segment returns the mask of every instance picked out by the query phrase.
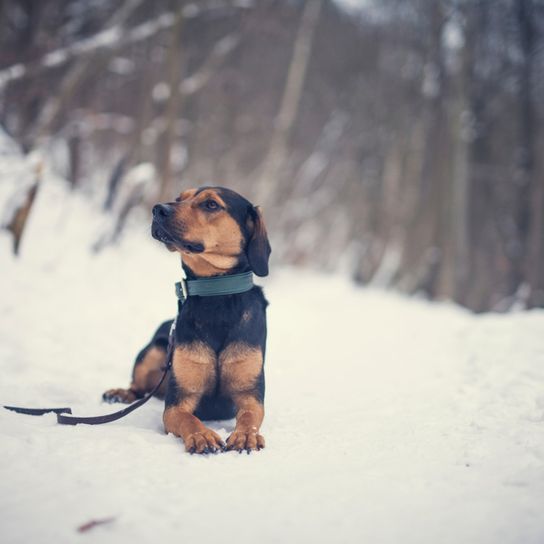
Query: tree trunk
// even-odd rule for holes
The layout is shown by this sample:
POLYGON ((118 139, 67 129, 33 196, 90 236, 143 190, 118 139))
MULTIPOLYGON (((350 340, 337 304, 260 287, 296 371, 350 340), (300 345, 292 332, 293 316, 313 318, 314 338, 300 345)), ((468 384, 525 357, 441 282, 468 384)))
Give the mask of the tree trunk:
POLYGON ((36 166, 36 181, 28 190, 24 200, 19 207, 15 210, 11 219, 5 228, 13 234, 13 251, 14 255, 18 256, 20 251, 20 246, 23 235, 39 188, 39 184, 41 180, 43 166, 42 162, 36 166))
POLYGON ((438 276, 443 253, 443 222, 446 212, 444 205, 448 196, 444 193, 449 182, 447 162, 448 158, 447 126, 444 102, 446 93, 445 88, 445 71, 442 33, 445 21, 445 16, 442 4, 438 2, 429 2, 429 55, 426 65, 427 74, 423 83, 424 102, 422 115, 421 146, 422 157, 419 178, 414 180, 414 189, 418 195, 406 226, 408 233, 402 259, 403 276, 398 283, 402 289, 411 292, 421 291, 432 297, 436 294, 438 276))
POLYGON ((322 4, 322 0, 306 0, 302 14, 299 28, 295 40, 294 47, 280 108, 274 123, 274 128, 269 148, 261 169, 256 198, 258 202, 263 202, 278 194, 277 187, 278 174, 286 159, 289 138, 296 118, 312 48, 314 33, 319 21, 322 4))
POLYGON ((476 31, 476 23, 473 11, 469 5, 463 14, 465 22, 463 46, 459 54, 459 64, 457 76, 455 83, 455 96, 452 115, 453 121, 453 129, 452 188, 452 203, 450 211, 450 222, 452 245, 452 256, 453 282, 451 298, 458 302, 465 303, 470 266, 470 242, 469 231, 470 209, 471 153, 472 127, 473 117, 470 86, 473 77, 474 55, 474 35, 476 31))
POLYGON ((167 103, 165 114, 165 119, 166 125, 162 137, 159 138, 158 161, 158 168, 161 181, 159 200, 164 202, 173 198, 174 188, 171 159, 172 148, 175 137, 175 127, 176 123, 180 117, 181 101, 180 85, 182 73, 182 45, 181 40, 183 19, 182 12, 184 7, 180 4, 176 16, 176 20, 171 32, 171 42, 169 50, 167 62, 168 76, 168 82, 170 93, 167 103))
POLYGON ((532 0, 517 0, 517 11, 522 58, 519 79, 520 126, 518 156, 518 175, 516 181, 516 199, 514 211, 514 219, 519 250, 514 259, 511 281, 511 292, 516 292, 522 283, 528 282, 533 289, 538 290, 540 264, 542 260, 541 247, 542 223, 542 199, 541 190, 537 185, 534 174, 535 158, 536 125, 534 121, 536 115, 532 98, 533 76, 533 60, 535 56, 535 32, 533 19, 534 11, 532 0))

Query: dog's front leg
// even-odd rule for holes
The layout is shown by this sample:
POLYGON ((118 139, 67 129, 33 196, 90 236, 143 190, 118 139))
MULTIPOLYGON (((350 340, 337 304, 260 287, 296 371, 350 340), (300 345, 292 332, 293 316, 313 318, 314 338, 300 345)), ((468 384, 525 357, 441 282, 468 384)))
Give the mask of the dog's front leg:
POLYGON ((263 359, 260 347, 252 347, 242 343, 233 343, 220 354, 220 375, 221 387, 224 393, 232 398, 237 410, 235 429, 227 440, 227 449, 241 451, 261 450, 265 445, 264 438, 258 433, 264 417, 264 409, 262 400, 264 395, 263 359))
POLYGON ((244 394, 234 396, 234 401, 237 407, 236 424, 235 429, 228 438, 226 448, 228 450, 236 450, 241 452, 245 449, 248 453, 252 450, 259 450, 265 447, 265 442, 263 436, 258 433, 264 417, 264 409, 262 404, 255 396, 244 394))
POLYGON ((163 418, 166 433, 171 433, 183 439, 186 450, 191 453, 215 453, 216 451, 224 449, 225 445, 220 436, 212 430, 208 428, 192 413, 197 403, 195 399, 187 398, 178 405, 166 408, 163 418))
POLYGON ((167 394, 167 405, 163 417, 165 432, 173 434, 183 439, 186 450, 191 453, 204 453, 213 452, 224 448, 224 443, 218 434, 206 427, 193 413, 203 395, 211 391, 215 386, 216 376, 215 353, 202 342, 194 342, 176 348, 173 355, 172 376, 173 380, 169 386, 174 389, 175 393, 171 395, 167 394), (175 403, 169 405, 168 401, 172 396, 176 399, 175 403))

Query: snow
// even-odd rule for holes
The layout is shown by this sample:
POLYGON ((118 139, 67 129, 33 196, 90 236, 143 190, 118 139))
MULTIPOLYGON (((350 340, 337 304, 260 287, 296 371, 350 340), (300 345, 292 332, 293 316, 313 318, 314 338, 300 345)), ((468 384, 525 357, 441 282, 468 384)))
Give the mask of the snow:
MULTIPOLYGON (((544 311, 476 316, 453 305, 424 302, 377 290, 359 289, 340 277, 273 266, 271 277, 261 281, 270 300, 266 414, 263 428, 267 449, 249 456, 231 452, 208 457, 187 455, 179 439, 162 433, 162 403, 155 399, 123 420, 103 426, 59 427, 53 415, 31 417, 0 410, 1 499, 0 522, 3 543, 145 542, 177 539, 182 542, 234 542, 513 543, 544 542, 544 389, 544 311), (113 517, 113 521, 79 536, 75 528, 91 520, 113 517)), ((121 244, 92 255, 90 248, 104 219, 91 202, 65 190, 63 183, 47 172, 25 234, 19 259, 11 258, 8 236, 0 235, 0 402, 34 406, 71 406, 77 415, 95 415, 116 409, 99 401, 104 389, 127 385, 134 355, 163 319, 173 316, 175 309, 173 287, 180 270, 174 256, 151 239, 147 222, 133 222, 121 244)), ((233 428, 233 421, 210 423, 225 438, 233 428)))
POLYGON ((170 96, 171 92, 170 87, 166 82, 159 82, 153 87, 152 92, 152 96, 155 102, 163 102, 167 100, 170 96))
POLYGON ((109 70, 122 76, 127 75, 133 73, 135 68, 135 64, 133 60, 125 57, 117 56, 110 61, 109 66, 109 70))
POLYGON ((164 13, 155 19, 145 23, 140 24, 129 31, 130 41, 133 42, 146 39, 153 35, 158 31, 172 26, 175 22, 175 16, 171 13, 164 13))
POLYGON ((0 71, 0 92, 10 81, 18 79, 22 77, 26 74, 26 69, 24 65, 19 63, 1 70, 0 71))
POLYGON ((117 26, 101 31, 89 38, 82 39, 64 48, 60 48, 44 55, 42 62, 45 67, 52 67, 62 64, 74 56, 89 52, 98 48, 111 47, 122 38, 122 29, 117 26))

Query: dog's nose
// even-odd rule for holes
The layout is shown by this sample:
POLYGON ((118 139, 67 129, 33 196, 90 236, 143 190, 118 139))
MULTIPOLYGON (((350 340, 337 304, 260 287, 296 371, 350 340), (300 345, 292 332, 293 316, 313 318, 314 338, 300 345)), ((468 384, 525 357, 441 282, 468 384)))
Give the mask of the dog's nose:
POLYGON ((170 205, 166 204, 157 204, 152 208, 153 217, 158 218, 166 218, 170 216, 174 212, 174 208, 170 205))

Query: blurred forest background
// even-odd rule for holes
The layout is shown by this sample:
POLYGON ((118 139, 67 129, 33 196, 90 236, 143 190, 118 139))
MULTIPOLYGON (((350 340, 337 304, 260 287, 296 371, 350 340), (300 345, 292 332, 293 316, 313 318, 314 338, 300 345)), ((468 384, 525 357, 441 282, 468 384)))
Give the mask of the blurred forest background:
MULTIPOLYGON (((242 0, 221 1, 125 0, 4 0, 0 2, 0 125, 28 154, 40 148, 73 187, 116 217, 111 237, 97 241, 95 252, 119 239, 131 211, 170 199, 184 188, 201 184, 224 185, 239 191, 263 207, 277 262, 346 271, 357 281, 455 301, 477 311, 544 306, 544 39, 544 0, 242 0)), ((20 236, 39 184, 34 184, 4 226, 20 236)))

